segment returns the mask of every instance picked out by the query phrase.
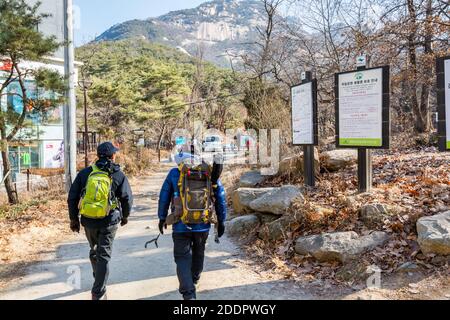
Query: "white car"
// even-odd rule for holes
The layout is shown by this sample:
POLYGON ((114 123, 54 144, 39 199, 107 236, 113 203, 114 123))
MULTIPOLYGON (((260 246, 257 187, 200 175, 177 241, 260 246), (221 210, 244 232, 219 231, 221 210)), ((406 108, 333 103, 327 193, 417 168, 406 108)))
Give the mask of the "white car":
POLYGON ((203 152, 222 152, 223 148, 222 143, 222 138, 219 136, 208 136, 203 143, 203 148, 202 146, 203 152))

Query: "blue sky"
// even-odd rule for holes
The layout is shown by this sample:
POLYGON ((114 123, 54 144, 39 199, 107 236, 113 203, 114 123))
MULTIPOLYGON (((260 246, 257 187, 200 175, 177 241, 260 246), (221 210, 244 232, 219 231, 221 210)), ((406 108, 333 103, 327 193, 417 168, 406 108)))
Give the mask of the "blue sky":
POLYGON ((95 37, 113 25, 118 23, 133 19, 144 19, 150 17, 156 17, 171 11, 195 7, 207 0, 74 0, 75 10, 75 42, 77 46, 90 41, 95 37))

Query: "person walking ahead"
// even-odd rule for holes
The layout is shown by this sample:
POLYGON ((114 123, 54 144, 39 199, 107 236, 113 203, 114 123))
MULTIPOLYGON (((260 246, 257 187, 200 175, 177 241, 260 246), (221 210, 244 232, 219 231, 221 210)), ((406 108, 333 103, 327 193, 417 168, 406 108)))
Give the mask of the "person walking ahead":
POLYGON ((92 300, 106 300, 106 285, 109 274, 109 262, 111 258, 113 242, 119 225, 124 226, 128 223, 128 219, 132 206, 133 198, 132 191, 127 178, 118 165, 114 163, 118 149, 109 141, 98 146, 97 154, 99 159, 94 165, 79 172, 69 192, 68 202, 70 221, 70 227, 73 232, 80 233, 80 216, 90 248, 90 260, 93 268, 94 284, 92 290, 92 300))
MULTIPOLYGON (((190 209, 202 207, 201 203, 205 198, 204 193, 208 188, 200 187, 203 182, 202 177, 208 169, 204 166, 204 171, 195 171, 182 165, 183 160, 191 159, 191 155, 185 153, 183 157, 177 156, 175 160, 180 167, 171 169, 163 185, 160 193, 158 215, 160 220, 159 229, 162 235, 168 224, 173 226, 174 255, 179 283, 179 291, 185 300, 196 300, 196 286, 199 282, 204 265, 205 248, 211 226, 211 221, 195 221, 198 219, 202 220, 200 209, 195 209, 188 213, 185 204, 189 202, 190 209), (168 215, 169 207, 172 207, 172 214, 168 215)), ((225 224, 227 210, 225 190, 219 178, 221 170, 213 169, 209 179, 212 183, 211 188, 212 200, 217 216, 215 222, 218 226, 218 238, 222 237, 225 231, 225 224)))

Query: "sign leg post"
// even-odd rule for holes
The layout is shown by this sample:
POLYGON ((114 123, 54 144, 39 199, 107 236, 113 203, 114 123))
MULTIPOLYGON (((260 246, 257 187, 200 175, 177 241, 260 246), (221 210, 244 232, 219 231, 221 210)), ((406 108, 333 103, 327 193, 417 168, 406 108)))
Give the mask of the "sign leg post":
POLYGON ((369 192, 372 187, 373 178, 372 167, 372 154, 370 149, 364 148, 358 148, 358 184, 360 193, 369 192))
POLYGON ((314 146, 310 145, 303 147, 304 155, 304 160, 303 158, 304 164, 303 168, 304 170, 304 175, 305 185, 309 187, 315 187, 315 171, 314 146))

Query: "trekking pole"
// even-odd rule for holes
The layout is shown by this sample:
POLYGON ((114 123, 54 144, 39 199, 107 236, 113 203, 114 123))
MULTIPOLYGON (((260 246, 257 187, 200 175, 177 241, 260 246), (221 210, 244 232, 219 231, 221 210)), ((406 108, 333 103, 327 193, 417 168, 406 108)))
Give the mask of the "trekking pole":
POLYGON ((161 235, 161 232, 156 238, 151 240, 147 242, 146 241, 145 248, 146 250, 151 243, 155 243, 156 248, 159 248, 158 243, 158 241, 161 235))

